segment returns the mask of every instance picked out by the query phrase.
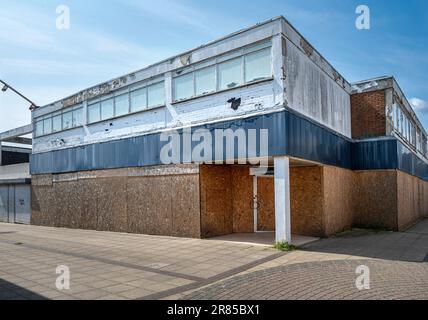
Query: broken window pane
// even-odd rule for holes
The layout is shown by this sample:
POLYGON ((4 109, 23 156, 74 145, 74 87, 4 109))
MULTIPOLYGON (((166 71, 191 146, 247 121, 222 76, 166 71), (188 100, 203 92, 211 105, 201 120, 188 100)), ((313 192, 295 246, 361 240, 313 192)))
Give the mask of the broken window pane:
POLYGON ((242 84, 242 75, 241 64, 242 58, 236 58, 238 59, 231 60, 227 62, 222 63, 218 65, 218 69, 219 89, 221 90, 226 89, 233 88, 241 84, 242 84))
POLYGON ((62 119, 63 125, 63 130, 72 128, 73 119, 72 112, 73 111, 68 111, 70 112, 63 113, 62 119))
POLYGON ((192 73, 182 76, 174 78, 174 99, 177 101, 185 99, 192 98, 194 95, 194 90, 193 73, 192 73))
POLYGON ((134 112, 143 110, 148 107, 147 106, 147 88, 144 88, 131 92, 131 112, 134 112))
POLYGON ((114 106, 113 99, 109 99, 101 102, 101 119, 103 120, 111 118, 114 116, 114 106))
POLYGON ((264 49, 266 50, 259 51, 245 56, 245 81, 250 82, 254 81, 261 80, 271 77, 271 57, 270 59, 271 54, 270 49, 264 49))
POLYGON ((195 77, 196 95, 201 95, 214 92, 216 91, 215 74, 215 67, 208 67, 210 68, 203 69, 196 72, 195 73, 195 77))
POLYGON ((127 114, 129 111, 129 101, 128 94, 124 94, 115 97, 115 116, 121 116, 127 114))
POLYGON ((53 132, 57 132, 62 130, 62 115, 60 114, 53 116, 53 132))
POLYGON ((92 123, 97 122, 101 120, 100 113, 100 103, 94 103, 96 104, 89 105, 88 108, 88 123, 92 123))
POLYGON ((73 110, 73 117, 72 122, 73 127, 81 126, 83 123, 83 108, 80 108, 73 110))
POLYGON ((149 107, 160 106, 165 104, 165 93, 164 84, 162 81, 161 83, 155 84, 148 87, 148 105, 149 107))

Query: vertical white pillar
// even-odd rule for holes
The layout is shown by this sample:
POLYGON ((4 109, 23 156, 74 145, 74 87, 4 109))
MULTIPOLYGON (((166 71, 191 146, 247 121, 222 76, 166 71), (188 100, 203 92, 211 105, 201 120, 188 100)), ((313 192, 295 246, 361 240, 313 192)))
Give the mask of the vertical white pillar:
MULTIPOLYGON (((169 113, 172 119, 172 123, 176 124, 179 120, 179 117, 176 111, 174 106, 172 105, 173 101, 173 85, 172 74, 171 72, 167 72, 164 77, 165 89, 165 101, 166 107, 168 111, 166 114, 169 113)), ((168 124, 169 119, 166 115, 165 122, 166 127, 168 124)))
POLYGON ((257 233, 258 229, 258 203, 257 199, 258 195, 258 179, 257 175, 254 175, 253 178, 253 207, 254 205, 253 212, 253 217, 254 229, 254 233, 257 233))
POLYGON ((274 157, 275 183, 275 213, 276 235, 276 241, 279 242, 285 241, 291 244, 291 225, 290 192, 289 160, 289 157, 274 157))

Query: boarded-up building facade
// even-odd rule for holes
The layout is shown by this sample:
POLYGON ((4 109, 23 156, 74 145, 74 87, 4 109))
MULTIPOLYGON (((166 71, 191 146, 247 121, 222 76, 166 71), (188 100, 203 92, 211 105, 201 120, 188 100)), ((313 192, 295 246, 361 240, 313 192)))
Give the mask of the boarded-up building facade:
POLYGON ((31 160, 32 186, 32 223, 38 225, 190 237, 209 237, 233 233, 247 233, 261 231, 276 231, 278 240, 289 240, 291 233, 312 236, 327 236, 355 225, 401 230, 428 213, 428 184, 427 135, 393 78, 382 78, 350 85, 285 19, 281 17, 235 33, 149 67, 83 91, 77 94, 33 111, 34 139, 31 160), (244 156, 237 136, 229 156, 217 152, 220 144, 217 140, 212 143, 210 152, 204 151, 205 161, 198 161, 189 156, 200 141, 200 131, 209 132, 214 137, 218 130, 229 130, 235 133, 239 130, 247 138, 254 134, 257 142, 253 147, 246 139, 244 156), (180 140, 178 151, 180 163, 164 163, 161 150, 173 140, 163 139, 167 132, 176 132, 180 140))

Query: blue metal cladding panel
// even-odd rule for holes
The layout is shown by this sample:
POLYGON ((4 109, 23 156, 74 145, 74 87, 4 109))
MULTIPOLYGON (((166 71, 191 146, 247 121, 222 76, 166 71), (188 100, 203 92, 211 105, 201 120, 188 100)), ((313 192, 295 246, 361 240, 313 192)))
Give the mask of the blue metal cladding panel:
POLYGON ((376 140, 357 142, 352 143, 352 168, 355 170, 367 170, 390 169, 397 169, 397 140, 394 139, 382 140, 376 140))
MULTIPOLYGON (((213 137, 215 130, 220 129, 226 130, 229 129, 235 131, 239 129, 244 129, 248 135, 248 130, 256 130, 257 134, 256 149, 257 154, 260 155, 260 130, 264 129, 268 130, 269 139, 268 144, 268 155, 272 156, 279 155, 285 155, 285 141, 284 137, 285 133, 285 113, 279 112, 250 118, 203 125, 205 126, 199 127, 210 131, 213 137)), ((213 143, 213 148, 212 152, 213 156, 213 160, 227 160, 225 153, 222 159, 216 159, 215 156, 216 142, 214 138, 213 143)), ((238 157, 238 148, 235 147, 234 154, 236 160, 238 157)), ((226 141, 223 141, 223 150, 226 150, 226 141)), ((199 129, 194 127, 193 131, 199 129)), ((191 145, 196 146, 197 142, 191 145)))
POLYGON ((286 154, 298 158, 310 160, 321 163, 351 169, 351 140, 343 137, 319 125, 314 123, 310 120, 290 112, 286 112, 286 131, 285 135, 286 147, 286 154))
POLYGON ((397 151, 398 163, 397 168, 402 171, 421 178, 428 181, 428 164, 417 156, 403 144, 397 140, 397 151))
MULTIPOLYGON (((260 129, 267 129, 269 134, 269 141, 268 150, 269 156, 287 155, 322 163, 347 168, 351 167, 350 151, 352 146, 350 141, 311 121, 288 111, 275 113, 248 118, 209 124, 192 128, 192 132, 198 129, 207 129, 213 133, 216 129, 243 129, 247 132, 251 129, 257 129, 257 145, 256 152, 260 156, 260 129)), ((163 146, 169 142, 160 142, 160 133, 142 136, 78 147, 33 155, 31 157, 31 174, 56 173, 117 168, 156 165, 160 165, 160 153, 163 146)), ((225 156, 221 159, 215 159, 215 142, 213 139, 212 160, 226 160, 225 156)), ((238 150, 235 146, 235 160, 238 156, 238 150)), ((226 150, 226 142, 223 140, 223 149, 226 150)), ((183 129, 178 132, 183 135, 183 129)), ((199 142, 193 142, 194 147, 199 142)))
MULTIPOLYGON (((308 119, 289 111, 284 111, 250 118, 234 120, 194 127, 192 131, 199 129, 207 129, 213 133, 217 129, 243 129, 247 131, 251 129, 258 129, 256 153, 260 156, 259 129, 267 129, 269 134, 269 156, 276 156, 285 155, 349 169, 358 170, 398 169, 422 178, 428 178, 428 165, 395 139, 388 139, 353 142, 319 125, 308 119)), ((59 173, 106 169, 157 165, 161 164, 160 153, 163 146, 169 142, 160 142, 160 133, 142 136, 66 149, 32 155, 30 159, 31 174, 59 173)), ((213 139, 212 160, 226 160, 225 156, 221 159, 215 159, 215 142, 213 139)), ((235 145, 235 160, 238 156, 238 151, 235 145)), ((183 145, 181 145, 181 158, 183 161, 183 145)), ((223 150, 226 150, 226 142, 223 140, 223 150)), ((200 142, 192 142, 193 147, 200 142)), ((183 136, 183 129, 179 133, 183 136)))

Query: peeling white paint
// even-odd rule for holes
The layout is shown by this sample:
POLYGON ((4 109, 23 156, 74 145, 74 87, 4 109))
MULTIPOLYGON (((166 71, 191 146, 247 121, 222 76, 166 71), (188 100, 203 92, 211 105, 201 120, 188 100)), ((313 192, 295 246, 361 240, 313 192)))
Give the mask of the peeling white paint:
POLYGON ((292 108, 318 122, 348 137, 351 137, 351 123, 350 96, 348 92, 343 88, 323 70, 316 65, 310 58, 289 41, 286 41, 286 57, 285 61, 286 83, 286 99, 288 107, 292 108))
POLYGON ((142 81, 149 81, 155 77, 164 77, 166 106, 97 123, 49 135, 34 138, 33 152, 37 153, 85 145, 93 143, 108 141, 186 127, 235 119, 241 119, 282 110, 287 106, 350 138, 350 85, 284 18, 280 17, 244 30, 141 70, 83 91, 73 96, 34 111, 33 118, 52 112, 74 103, 83 102, 84 113, 86 113, 87 99, 125 89, 142 81), (183 62, 196 63, 266 39, 272 39, 272 69, 273 79, 178 103, 172 103, 172 72, 183 66, 183 62), (232 98, 241 99, 241 104, 237 111, 233 110, 228 102, 232 98), (282 40, 286 39, 286 47, 282 40))
POLYGON ((352 88, 353 92, 360 93, 366 92, 367 91, 373 88, 375 88, 379 86, 378 82, 374 81, 372 81, 367 83, 358 85, 356 84, 352 85, 352 88))

